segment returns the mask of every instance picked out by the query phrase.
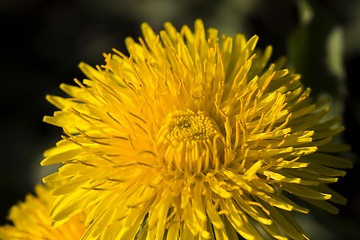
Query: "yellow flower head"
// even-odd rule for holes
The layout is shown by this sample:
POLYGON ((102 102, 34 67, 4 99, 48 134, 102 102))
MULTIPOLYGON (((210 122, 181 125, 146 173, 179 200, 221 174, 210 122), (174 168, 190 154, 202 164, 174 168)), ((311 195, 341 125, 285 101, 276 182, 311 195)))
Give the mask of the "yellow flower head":
POLYGON ((52 225, 52 220, 49 215, 49 207, 51 200, 53 197, 48 189, 39 184, 35 188, 36 196, 29 194, 26 197, 25 202, 20 202, 12 207, 10 210, 8 218, 12 221, 14 225, 6 225, 0 227, 0 239, 5 240, 50 240, 79 240, 86 230, 86 229, 83 223, 86 217, 84 212, 77 214, 65 223, 54 229, 52 225))
POLYGON ((351 167, 352 162, 326 153, 347 150, 347 146, 330 142, 333 136, 342 131, 344 127, 332 128, 341 118, 337 117, 325 122, 318 123, 330 109, 324 107, 329 100, 314 102, 309 96, 310 90, 302 85, 299 75, 282 68, 285 62, 283 58, 267 66, 273 48, 267 47, 263 53, 255 49, 258 37, 254 36, 248 40, 240 33, 234 39, 223 35, 220 42, 216 28, 205 31, 201 20, 196 20, 194 33, 185 25, 179 33, 170 23, 165 23, 165 30, 156 35, 145 22, 141 27, 145 38, 139 38, 139 44, 130 38, 125 39, 130 58, 115 49, 115 54, 104 54, 106 65, 93 68, 81 62, 80 68, 88 78, 82 82, 75 80, 79 87, 62 84, 61 88, 72 97, 66 98, 48 95, 47 100, 60 109, 51 117, 45 117, 43 121, 63 128, 66 134, 56 147, 46 151, 42 165, 65 163, 58 171, 43 180, 52 183, 71 177, 69 181, 54 189, 52 193, 56 196, 51 208, 53 221, 63 221, 85 209, 92 208, 84 224, 89 227, 82 239, 122 239, 236 239, 240 236, 246 239, 263 239, 254 223, 254 219, 266 233, 276 239, 286 239, 280 229, 292 239, 307 239, 306 235, 292 215, 291 211, 305 213, 309 211, 283 195, 284 191, 292 194, 332 213, 337 213, 337 209, 326 200, 344 205, 346 200, 324 184, 338 181, 338 176, 344 176, 346 172, 335 169, 351 167))

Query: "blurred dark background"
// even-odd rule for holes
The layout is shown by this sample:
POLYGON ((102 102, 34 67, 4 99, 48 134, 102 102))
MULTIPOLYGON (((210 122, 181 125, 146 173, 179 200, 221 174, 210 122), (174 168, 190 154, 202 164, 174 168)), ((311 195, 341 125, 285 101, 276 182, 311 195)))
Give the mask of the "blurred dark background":
POLYGON ((360 171, 358 166, 360 126, 360 102, 358 69, 360 69, 360 1, 352 0, 343 1, 333 0, 322 1, 308 0, 228 0, 224 1, 208 0, 126 0, 120 1, 102 0, 0 0, 0 20, 1 42, 0 66, 1 86, 0 101, 1 120, 0 211, 0 225, 5 223, 8 209, 19 200, 23 200, 26 194, 33 191, 35 184, 41 182, 41 178, 56 170, 58 166, 40 167, 43 151, 53 146, 60 139, 61 129, 42 123, 43 115, 52 115, 55 108, 45 101, 46 94, 65 95, 57 88, 62 82, 72 84, 74 78, 83 79, 83 75, 77 67, 78 62, 84 61, 91 65, 104 64, 102 52, 111 52, 112 47, 126 53, 124 39, 129 35, 136 39, 141 36, 140 23, 147 21, 156 33, 163 29, 163 23, 169 21, 180 30, 181 26, 185 24, 192 28, 195 19, 202 18, 206 28, 215 27, 222 33, 233 36, 238 32, 244 32, 248 38, 255 34, 260 36, 258 47, 263 48, 267 45, 272 45, 274 49, 272 61, 283 55, 288 55, 291 65, 303 76, 303 82, 313 89, 313 96, 319 98, 327 96, 332 99, 330 116, 342 114, 347 131, 336 139, 352 144, 352 152, 346 153, 347 157, 355 162, 355 168, 337 183, 330 186, 349 199, 347 206, 339 206, 340 214, 335 216, 311 207, 311 216, 297 216, 303 227, 312 239, 358 239, 360 235, 360 171))

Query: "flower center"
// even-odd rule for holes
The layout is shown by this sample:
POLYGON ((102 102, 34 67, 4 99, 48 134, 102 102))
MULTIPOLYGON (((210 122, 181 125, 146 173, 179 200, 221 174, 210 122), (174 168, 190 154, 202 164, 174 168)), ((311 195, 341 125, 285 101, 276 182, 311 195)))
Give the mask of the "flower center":
POLYGON ((218 169, 224 150, 224 142, 225 140, 217 124, 206 112, 200 111, 196 113, 188 109, 187 111, 177 110, 167 116, 164 126, 158 131, 156 146, 158 156, 163 156, 164 163, 165 163, 170 171, 183 171, 191 173, 195 173, 206 172, 210 169, 218 169))

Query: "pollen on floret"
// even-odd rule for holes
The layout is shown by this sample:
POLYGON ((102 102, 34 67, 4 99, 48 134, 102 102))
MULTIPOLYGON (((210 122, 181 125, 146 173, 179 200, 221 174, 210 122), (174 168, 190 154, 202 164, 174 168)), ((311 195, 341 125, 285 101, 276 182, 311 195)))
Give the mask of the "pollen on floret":
POLYGON ((195 113, 188 108, 186 111, 178 110, 168 115, 162 128, 159 130, 157 135, 156 150, 157 155, 164 156, 164 160, 169 169, 173 171, 176 170, 187 172, 191 174, 203 172, 205 175, 208 169, 217 169, 221 163, 222 153, 225 139, 218 125, 213 119, 209 117, 208 113, 204 111, 200 111, 195 113))

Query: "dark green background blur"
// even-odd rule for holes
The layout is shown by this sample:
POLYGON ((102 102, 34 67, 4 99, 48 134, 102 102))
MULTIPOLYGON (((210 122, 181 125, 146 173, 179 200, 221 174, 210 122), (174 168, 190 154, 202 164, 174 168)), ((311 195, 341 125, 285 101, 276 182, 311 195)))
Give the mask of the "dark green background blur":
POLYGON ((342 114, 347 130, 336 140, 346 142, 352 145, 353 151, 344 155, 355 162, 355 169, 349 170, 347 175, 331 187, 348 198, 348 206, 339 206, 340 214, 335 216, 309 206, 312 214, 296 216, 311 239, 360 239, 360 171, 358 166, 360 126, 360 92, 358 71, 360 67, 360 1, 352 0, 305 1, 285 0, 229 0, 223 1, 207 0, 112 0, 0 0, 0 32, 1 36, 0 55, 1 152, 0 179, 0 225, 5 223, 8 209, 19 200, 23 200, 27 192, 32 192, 35 184, 41 182, 41 178, 54 171, 56 167, 39 167, 43 151, 53 146, 60 139, 61 129, 42 123, 43 115, 52 115, 55 108, 45 101, 45 94, 65 95, 57 87, 63 82, 73 84, 73 78, 83 79, 83 75, 76 65, 82 60, 91 65, 103 64, 102 52, 109 53, 113 47, 125 53, 124 37, 131 36, 136 39, 141 35, 140 24, 146 20, 156 32, 162 31, 164 22, 169 21, 180 30, 181 26, 185 24, 191 27, 197 18, 203 19, 206 28, 215 27, 222 33, 233 36, 238 32, 244 32, 248 38, 255 34, 260 36, 258 47, 263 48, 267 45, 272 45, 274 50, 272 61, 283 55, 289 56, 290 63, 303 77, 303 82, 313 89, 313 96, 317 98, 330 97, 332 101, 330 115, 342 114))

